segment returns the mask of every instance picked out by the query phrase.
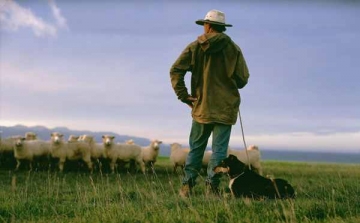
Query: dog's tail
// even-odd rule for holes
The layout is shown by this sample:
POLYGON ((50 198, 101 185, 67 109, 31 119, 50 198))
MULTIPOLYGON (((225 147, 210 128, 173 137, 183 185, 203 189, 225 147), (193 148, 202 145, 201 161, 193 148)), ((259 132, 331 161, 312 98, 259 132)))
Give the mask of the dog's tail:
POLYGON ((280 193, 276 182, 276 179, 271 178, 270 180, 271 180, 274 186, 274 188, 276 192, 277 197, 281 199, 287 199, 289 198, 294 199, 296 197, 294 188, 286 181, 285 180, 285 185, 283 187, 282 193, 280 193))
POLYGON ((285 189, 286 193, 284 197, 286 198, 290 198, 294 199, 296 196, 296 194, 294 189, 290 184, 286 184, 285 189))

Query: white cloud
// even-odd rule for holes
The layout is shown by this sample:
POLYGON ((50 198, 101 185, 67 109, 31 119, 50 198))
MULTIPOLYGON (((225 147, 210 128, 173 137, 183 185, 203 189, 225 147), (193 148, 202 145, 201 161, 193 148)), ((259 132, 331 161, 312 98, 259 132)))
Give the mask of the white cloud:
MULTIPOLYGON (((36 36, 40 37, 49 36, 55 37, 57 34, 57 27, 45 21, 41 18, 35 15, 31 9, 25 8, 21 6, 12 0, 5 0, 2 4, 0 10, 0 23, 2 28, 6 30, 15 31, 19 30, 21 28, 31 28, 36 36)), ((49 0, 49 4, 52 10, 53 14, 58 26, 61 28, 67 28, 67 26, 65 18, 61 16, 60 9, 55 5, 55 1, 49 0)))
POLYGON ((58 5, 56 5, 54 0, 49 0, 49 4, 51 8, 53 15, 56 21, 58 26, 61 28, 66 28, 66 29, 68 28, 67 24, 66 19, 62 16, 61 11, 57 6, 58 5))

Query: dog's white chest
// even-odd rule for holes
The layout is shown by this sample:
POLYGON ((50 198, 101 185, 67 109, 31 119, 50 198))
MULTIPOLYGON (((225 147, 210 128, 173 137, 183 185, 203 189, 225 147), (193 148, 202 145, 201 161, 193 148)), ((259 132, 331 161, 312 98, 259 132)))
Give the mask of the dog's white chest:
POLYGON ((232 178, 234 179, 230 179, 229 186, 229 188, 231 192, 231 194, 233 194, 232 187, 233 184, 236 178, 232 178))
POLYGON ((240 176, 244 174, 244 172, 235 177, 231 179, 230 180, 229 184, 229 188, 232 194, 234 195, 232 188, 232 186, 236 179, 240 177, 240 176))
POLYGON ((234 179, 230 179, 229 186, 230 190, 231 189, 234 182, 236 178, 232 178, 234 179))

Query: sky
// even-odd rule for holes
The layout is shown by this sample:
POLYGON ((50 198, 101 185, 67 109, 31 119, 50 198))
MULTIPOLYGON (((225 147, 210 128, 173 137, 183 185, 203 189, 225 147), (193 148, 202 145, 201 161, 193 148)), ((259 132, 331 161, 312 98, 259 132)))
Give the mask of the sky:
MULTIPOLYGON (((232 128, 230 147, 244 148, 242 131, 247 145, 254 144, 265 150, 275 149, 288 150, 340 152, 360 152, 360 94, 359 90, 360 76, 360 3, 356 1, 267 1, 263 0, 249 1, 204 1, 159 1, 152 0, 124 1, 106 0, 102 1, 38 0, 26 1, 0 0, 0 126, 10 126, 21 124, 29 126, 42 125, 50 128, 62 126, 75 130, 112 131, 120 134, 161 140, 165 143, 177 142, 187 146, 192 119, 189 107, 178 100, 171 86, 169 72, 170 68, 185 47, 203 33, 203 27, 195 24, 196 20, 203 19, 209 10, 216 9, 225 12, 226 23, 234 25, 225 31, 241 48, 250 72, 249 83, 240 91, 241 99, 240 110, 243 130, 239 121, 232 128)), ((189 87, 191 73, 186 73, 186 82, 189 87)))

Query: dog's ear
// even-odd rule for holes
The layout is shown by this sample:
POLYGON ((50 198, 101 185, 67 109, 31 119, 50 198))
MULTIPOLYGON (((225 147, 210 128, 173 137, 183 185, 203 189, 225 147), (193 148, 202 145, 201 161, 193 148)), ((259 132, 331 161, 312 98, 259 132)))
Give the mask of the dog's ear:
POLYGON ((238 158, 234 155, 230 154, 229 157, 230 160, 234 160, 238 158))

